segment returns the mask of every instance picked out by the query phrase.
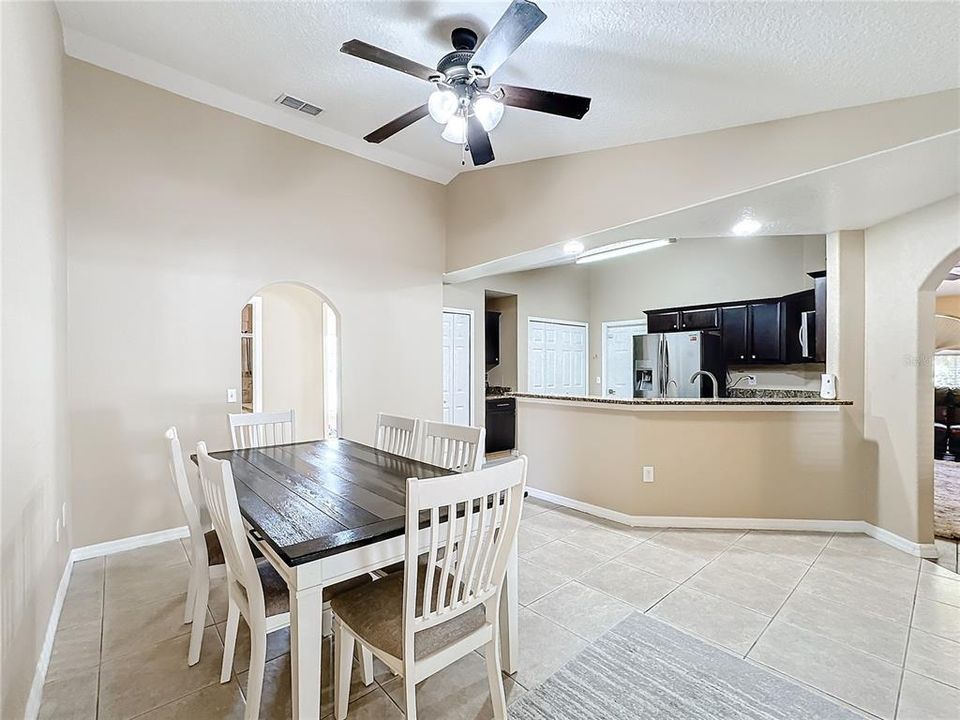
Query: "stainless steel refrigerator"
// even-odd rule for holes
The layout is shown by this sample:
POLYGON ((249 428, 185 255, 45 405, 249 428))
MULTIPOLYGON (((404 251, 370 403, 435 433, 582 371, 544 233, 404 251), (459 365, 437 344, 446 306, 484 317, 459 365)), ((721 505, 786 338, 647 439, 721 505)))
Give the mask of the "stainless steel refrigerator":
POLYGON ((678 332, 672 333, 639 335, 634 337, 634 397, 639 398, 709 398, 713 396, 713 389, 710 379, 702 375, 691 382, 691 376, 700 371, 710 372, 716 377, 718 396, 726 397, 726 367, 720 335, 708 332, 678 332))

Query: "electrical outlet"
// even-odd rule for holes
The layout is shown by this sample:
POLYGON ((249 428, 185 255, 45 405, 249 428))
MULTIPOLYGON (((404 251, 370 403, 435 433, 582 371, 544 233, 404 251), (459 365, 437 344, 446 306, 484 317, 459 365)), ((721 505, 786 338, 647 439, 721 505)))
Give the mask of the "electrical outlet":
POLYGON ((654 466, 643 466, 642 479, 644 483, 654 483, 654 466))
POLYGON ((754 375, 748 375, 746 376, 747 380, 747 385, 750 386, 756 386, 757 384, 757 377, 754 375))
POLYGON ((227 402, 230 403, 237 402, 237 390, 234 388, 227 388, 227 402))

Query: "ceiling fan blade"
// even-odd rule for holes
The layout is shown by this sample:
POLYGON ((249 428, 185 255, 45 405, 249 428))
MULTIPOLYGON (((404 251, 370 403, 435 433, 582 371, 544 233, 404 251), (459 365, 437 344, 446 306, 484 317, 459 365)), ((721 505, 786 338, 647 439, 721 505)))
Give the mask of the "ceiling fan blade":
POLYGON ((371 143, 379 143, 388 138, 424 117, 428 115, 428 106, 424 104, 396 118, 364 137, 364 140, 371 143))
POLYGON ((536 4, 527 0, 514 0, 475 52, 469 64, 472 68, 482 70, 482 74, 487 77, 492 76, 501 66, 547 17, 536 4))
POLYGON ((529 88, 507 85, 499 85, 504 94, 503 103, 508 106, 552 114, 581 120, 590 108, 591 99, 587 97, 529 88))
POLYGON ((488 134, 476 116, 471 115, 468 119, 467 136, 468 145, 474 165, 479 166, 484 165, 494 160, 495 158, 490 139, 488 134))
POLYGON ((960 280, 960 274, 959 274, 955 272, 951 272, 946 276, 946 280, 951 281, 953 281, 960 280))
POLYGON ((344 43, 341 47, 341 52, 399 71, 426 81, 433 81, 443 76, 436 70, 391 52, 356 39, 344 43))

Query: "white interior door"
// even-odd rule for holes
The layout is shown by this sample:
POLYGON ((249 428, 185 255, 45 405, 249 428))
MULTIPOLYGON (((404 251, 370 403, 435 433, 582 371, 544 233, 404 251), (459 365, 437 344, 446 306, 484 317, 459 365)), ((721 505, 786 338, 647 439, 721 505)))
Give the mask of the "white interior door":
POLYGON ((471 399, 472 318, 469 313, 453 311, 443 311, 442 349, 443 353, 443 422, 461 425, 470 425, 472 416, 471 399))
POLYGON ((587 339, 587 325, 532 319, 528 322, 528 391, 533 393, 555 395, 586 395, 587 339))
POLYGON ((610 323, 605 325, 603 353, 603 366, 604 370, 603 387, 603 395, 620 398, 633 398, 633 336, 646 333, 646 323, 616 324, 610 323))

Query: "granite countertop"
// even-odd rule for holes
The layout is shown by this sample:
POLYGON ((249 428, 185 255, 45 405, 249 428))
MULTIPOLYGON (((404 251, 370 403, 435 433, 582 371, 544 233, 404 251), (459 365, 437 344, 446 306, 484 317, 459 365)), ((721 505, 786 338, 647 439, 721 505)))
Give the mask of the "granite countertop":
POLYGON ((831 407, 853 405, 852 401, 844 400, 826 400, 818 396, 754 397, 738 397, 713 399, 707 398, 657 398, 653 399, 641 398, 608 398, 592 396, 550 395, 528 393, 510 393, 513 397, 539 400, 564 401, 583 403, 594 403, 600 405, 617 405, 643 407, 648 406, 699 407, 703 406, 710 407, 724 406, 745 408, 752 407, 758 408, 771 407, 831 407))

